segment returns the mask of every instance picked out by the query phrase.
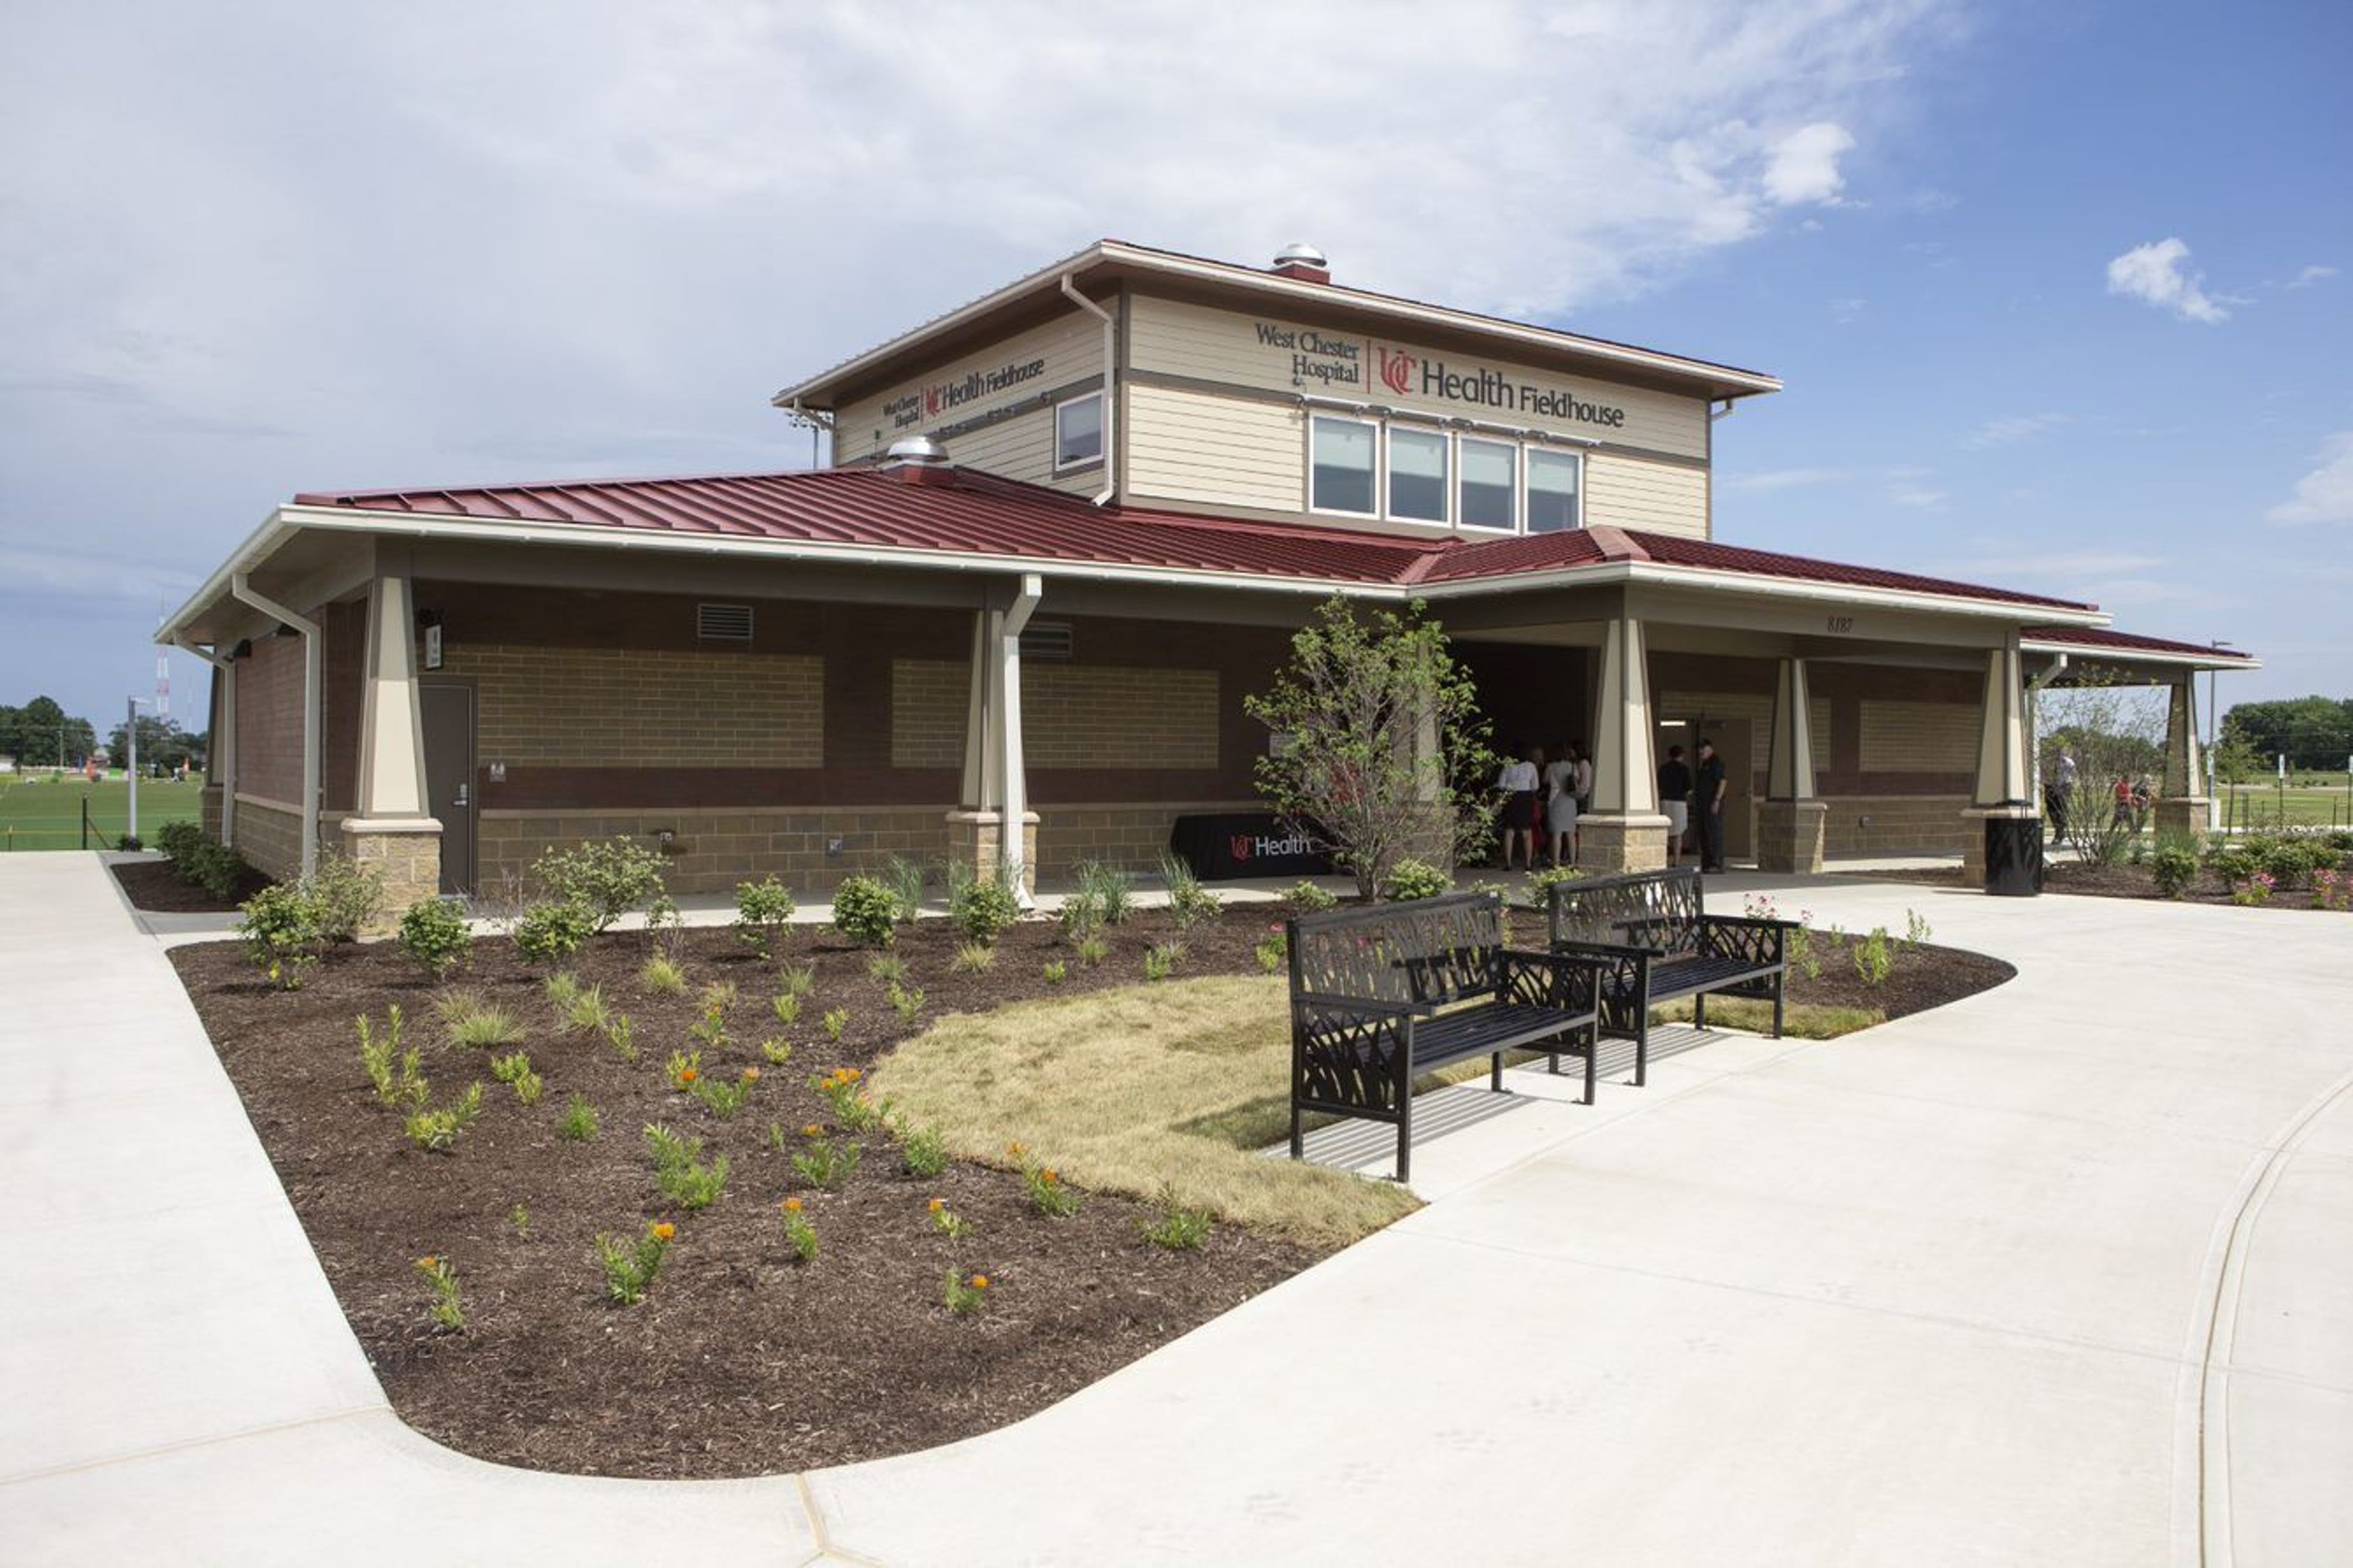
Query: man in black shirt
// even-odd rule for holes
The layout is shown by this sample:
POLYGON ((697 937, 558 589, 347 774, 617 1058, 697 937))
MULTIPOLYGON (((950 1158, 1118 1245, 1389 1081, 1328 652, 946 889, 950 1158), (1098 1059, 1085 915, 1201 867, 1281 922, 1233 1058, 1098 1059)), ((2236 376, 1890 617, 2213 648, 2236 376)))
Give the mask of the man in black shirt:
POLYGON ((1659 803, 1662 814, 1668 818, 1667 858, 1669 867, 1678 866, 1689 826, 1688 807, 1694 784, 1693 773, 1683 760, 1683 749, 1679 745, 1670 746, 1666 761, 1657 771, 1659 803))
POLYGON ((1704 873, 1722 873, 1725 869, 1724 812, 1728 794, 1728 772, 1710 740, 1703 738, 1698 746, 1699 763, 1694 804, 1700 836, 1700 858, 1704 873))

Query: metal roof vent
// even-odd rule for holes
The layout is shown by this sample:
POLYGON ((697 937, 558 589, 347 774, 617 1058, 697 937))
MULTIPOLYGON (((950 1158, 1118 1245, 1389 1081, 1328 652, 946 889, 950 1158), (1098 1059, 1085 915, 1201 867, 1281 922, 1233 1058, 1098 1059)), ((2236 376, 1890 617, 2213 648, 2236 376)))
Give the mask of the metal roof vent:
POLYGON ((753 640, 754 616, 753 607, 747 605, 715 604, 706 603, 697 605, 697 637, 702 641, 749 643, 753 640))
POLYGON ((916 436, 895 440, 886 450, 886 462, 893 464, 904 463, 932 466, 945 466, 951 461, 944 445, 926 436, 916 436))
POLYGON ((1331 276, 1327 258, 1319 249, 1303 241, 1295 241, 1282 248, 1275 257, 1271 269, 1278 276, 1318 283, 1329 282, 1331 276))

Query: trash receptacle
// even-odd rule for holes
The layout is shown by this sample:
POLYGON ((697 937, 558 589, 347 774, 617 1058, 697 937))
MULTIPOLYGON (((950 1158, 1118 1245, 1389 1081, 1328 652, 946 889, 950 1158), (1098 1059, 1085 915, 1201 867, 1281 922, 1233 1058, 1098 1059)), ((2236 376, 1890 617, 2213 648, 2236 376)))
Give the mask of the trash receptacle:
POLYGON ((2042 821, 2038 817, 1989 817, 1985 820, 1985 892, 1992 896, 2030 897, 2038 895, 2043 884, 2043 853, 2042 821))

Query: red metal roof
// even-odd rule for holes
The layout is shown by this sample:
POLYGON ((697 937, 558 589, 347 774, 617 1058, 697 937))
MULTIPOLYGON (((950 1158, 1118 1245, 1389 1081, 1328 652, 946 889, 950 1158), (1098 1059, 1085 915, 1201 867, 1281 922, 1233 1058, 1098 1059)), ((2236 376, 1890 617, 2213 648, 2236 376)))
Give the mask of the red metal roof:
POLYGON ((297 504, 417 515, 921 552, 924 551, 1407 587, 1446 583, 1492 582, 1610 563, 1652 563, 1700 571, 2066 609, 2094 607, 2066 600, 1675 536, 1608 527, 1486 540, 1398 538, 1324 527, 1094 506, 1082 498, 960 468, 909 472, 860 468, 697 478, 591 480, 473 488, 304 493, 297 504))
POLYGON ((2021 637, 2028 641, 2062 643, 2080 647, 2104 648, 2125 653, 2137 652, 2187 656, 2223 662, 2242 662, 2252 666, 2257 662, 2253 655, 2211 644, 2200 644, 2138 636, 2105 629, 2063 626, 2021 626, 2021 637))

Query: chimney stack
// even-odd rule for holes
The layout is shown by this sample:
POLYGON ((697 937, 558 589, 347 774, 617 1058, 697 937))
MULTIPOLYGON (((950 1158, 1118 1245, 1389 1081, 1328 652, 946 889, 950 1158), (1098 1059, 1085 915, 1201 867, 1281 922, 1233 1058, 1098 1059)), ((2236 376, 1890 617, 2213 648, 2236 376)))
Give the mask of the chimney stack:
POLYGON ((1276 255, 1271 269, 1274 275, 1303 281, 1322 284, 1330 283, 1331 275, 1326 258, 1321 251, 1305 242, 1293 242, 1276 255))

